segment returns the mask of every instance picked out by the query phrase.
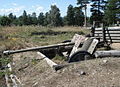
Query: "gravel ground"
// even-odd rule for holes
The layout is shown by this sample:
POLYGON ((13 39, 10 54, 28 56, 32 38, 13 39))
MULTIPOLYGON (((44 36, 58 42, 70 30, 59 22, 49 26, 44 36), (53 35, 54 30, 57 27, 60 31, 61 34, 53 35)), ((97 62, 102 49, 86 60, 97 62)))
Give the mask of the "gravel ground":
POLYGON ((88 60, 76 63, 71 64, 68 66, 56 72, 52 68, 47 65, 46 61, 41 59, 37 54, 32 52, 27 52, 29 53, 25 53, 15 54, 13 57, 15 64, 14 69, 16 74, 20 79, 23 85, 23 87, 120 87, 120 58, 107 58, 99 59, 101 58, 96 59, 88 60))

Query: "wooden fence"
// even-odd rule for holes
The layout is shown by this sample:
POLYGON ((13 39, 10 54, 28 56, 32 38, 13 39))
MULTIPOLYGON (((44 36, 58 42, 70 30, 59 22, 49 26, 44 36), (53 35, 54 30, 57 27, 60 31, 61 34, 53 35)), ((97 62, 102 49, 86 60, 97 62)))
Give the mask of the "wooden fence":
POLYGON ((106 28, 93 28, 92 31, 92 35, 97 38, 100 38, 100 41, 105 41, 113 43, 120 43, 120 27, 108 27, 106 28))

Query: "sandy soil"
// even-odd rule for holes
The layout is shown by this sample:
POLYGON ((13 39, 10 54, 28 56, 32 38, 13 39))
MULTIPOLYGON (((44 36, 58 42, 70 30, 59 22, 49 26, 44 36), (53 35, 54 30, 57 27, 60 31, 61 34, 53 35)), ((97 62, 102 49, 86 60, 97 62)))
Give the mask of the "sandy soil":
POLYGON ((15 54, 13 57, 15 64, 14 69, 15 73, 20 79, 23 85, 23 87, 120 87, 120 59, 118 58, 108 58, 88 60, 72 64, 56 72, 52 68, 47 65, 46 61, 41 59, 37 54, 32 52, 27 52, 29 53, 25 53, 15 54))
POLYGON ((111 46, 113 49, 120 50, 120 43, 115 43, 111 44, 111 46))

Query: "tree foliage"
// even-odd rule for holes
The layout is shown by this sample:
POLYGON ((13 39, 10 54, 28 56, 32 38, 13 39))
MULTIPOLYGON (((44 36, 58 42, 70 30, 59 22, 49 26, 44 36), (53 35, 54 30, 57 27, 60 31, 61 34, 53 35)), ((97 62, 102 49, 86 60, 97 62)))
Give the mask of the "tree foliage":
POLYGON ((44 24, 44 20, 45 18, 43 13, 41 12, 38 17, 38 24, 43 26, 44 24))
POLYGON ((117 23, 118 20, 120 23, 120 0, 108 0, 107 8, 105 12, 105 17, 104 17, 106 22, 108 23, 106 24, 113 24, 117 23))
POLYGON ((67 25, 72 26, 83 26, 84 20, 84 15, 82 11, 79 7, 74 7, 71 5, 68 6, 67 15, 64 19, 64 21, 67 25))
POLYGON ((6 16, 2 16, 4 17, 0 17, 0 25, 5 26, 10 26, 11 22, 10 18, 6 16))
POLYGON ((84 24, 84 15, 82 11, 82 10, 77 7, 75 7, 74 10, 74 21, 75 25, 79 26, 83 26, 84 24))
POLYGON ((67 25, 74 25, 74 9, 72 5, 69 5, 68 7, 66 19, 67 21, 67 25))
POLYGON ((59 7, 58 9, 56 5, 52 5, 51 8, 51 10, 49 12, 50 17, 49 15, 50 19, 50 25, 53 26, 57 27, 58 26, 62 26, 62 19, 60 15, 60 12, 59 7))
POLYGON ((96 25, 96 26, 100 26, 101 23, 103 23, 104 12, 106 4, 107 3, 106 0, 92 0, 92 5, 90 6, 92 6, 91 10, 92 14, 90 18, 91 19, 91 23, 92 25, 94 21, 96 25))
POLYGON ((52 5, 49 11, 45 13, 40 12, 38 16, 34 11, 32 14, 26 14, 28 13, 24 10, 22 15, 18 17, 11 13, 8 15, 4 16, 0 16, 0 24, 1 26, 5 26, 20 25, 18 26, 27 25, 35 25, 48 26, 52 26, 56 27, 65 25, 72 26, 84 26, 82 25, 87 23, 83 20, 89 18, 84 15, 82 7, 83 8, 87 8, 87 4, 90 3, 92 4, 91 10, 92 14, 89 21, 87 21, 88 22, 92 24, 94 20, 95 21, 106 22, 109 24, 114 24, 118 22, 116 21, 120 21, 120 0, 77 0, 77 3, 78 7, 74 7, 71 5, 68 6, 67 10, 67 14, 63 17, 61 17, 60 10, 56 5, 52 5), (105 5, 106 1, 108 1, 107 6, 105 5))

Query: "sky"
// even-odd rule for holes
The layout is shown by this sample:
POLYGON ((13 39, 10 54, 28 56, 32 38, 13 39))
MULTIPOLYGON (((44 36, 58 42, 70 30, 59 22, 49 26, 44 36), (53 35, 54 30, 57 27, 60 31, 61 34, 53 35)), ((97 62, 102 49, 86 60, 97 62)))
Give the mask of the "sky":
MULTIPOLYGON (((56 5, 60 10, 61 15, 62 17, 66 15, 67 9, 67 8, 70 4, 74 6, 77 6, 77 0, 0 0, 0 15, 9 15, 7 14, 12 13, 17 16, 23 15, 22 14, 25 9, 28 14, 33 14, 31 13, 36 12, 36 13, 38 16, 40 12, 46 13, 47 12, 50 10, 50 6, 52 5, 56 5)), ((90 5, 88 5, 87 14, 89 17, 90 15, 90 5)))

